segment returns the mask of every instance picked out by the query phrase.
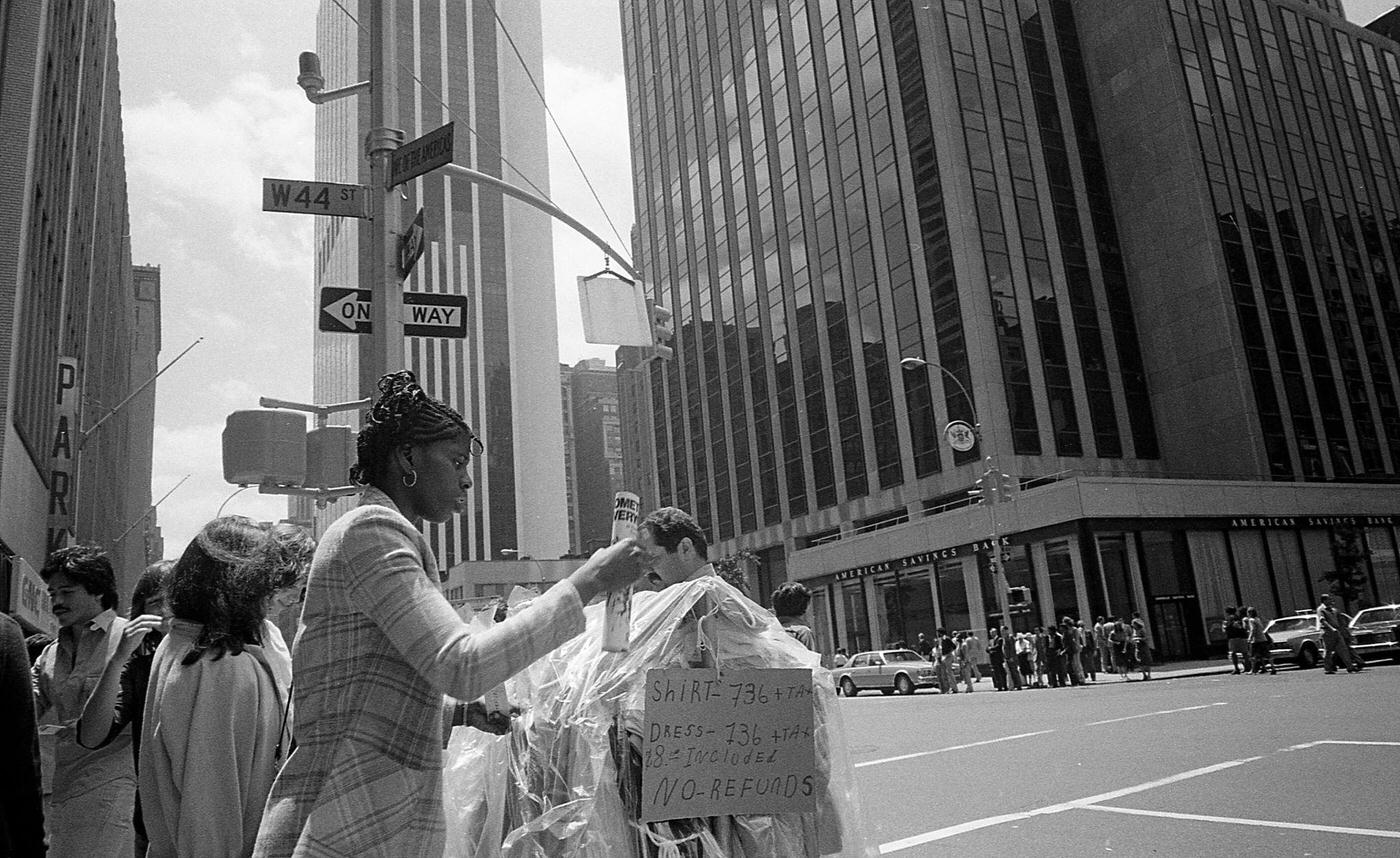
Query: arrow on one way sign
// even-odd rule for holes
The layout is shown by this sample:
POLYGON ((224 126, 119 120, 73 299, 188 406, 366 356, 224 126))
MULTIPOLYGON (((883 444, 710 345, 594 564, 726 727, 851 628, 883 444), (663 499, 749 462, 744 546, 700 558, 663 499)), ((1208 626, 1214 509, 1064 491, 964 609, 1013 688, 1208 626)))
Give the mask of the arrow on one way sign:
POLYGON ((371 293, 369 289, 355 289, 328 286, 321 289, 320 311, 318 315, 318 327, 320 331, 345 333, 370 333, 371 325, 369 312, 371 293))
MULTIPOLYGON (((461 295, 427 292, 404 292, 403 316, 405 336, 455 338, 466 338, 468 297, 461 295)), ((328 332, 364 334, 371 333, 370 306, 371 290, 328 286, 321 289, 320 311, 318 315, 318 329, 328 332)))

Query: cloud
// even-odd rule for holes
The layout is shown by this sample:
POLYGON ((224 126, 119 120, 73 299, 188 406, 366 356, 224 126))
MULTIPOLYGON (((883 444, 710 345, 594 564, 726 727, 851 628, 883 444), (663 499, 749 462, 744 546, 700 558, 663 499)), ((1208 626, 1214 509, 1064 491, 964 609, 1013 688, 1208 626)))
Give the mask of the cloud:
MULTIPOLYGON (((612 221, 611 227, 554 127, 550 126, 549 145, 551 194, 553 201, 631 259, 630 230, 634 220, 628 134, 626 123, 626 92, 622 75, 545 59, 545 90, 555 116, 612 221)), ((604 252, 572 230, 556 221, 553 232, 560 359, 567 364, 586 357, 615 358, 615 347, 584 343, 576 278, 601 269, 604 252)))

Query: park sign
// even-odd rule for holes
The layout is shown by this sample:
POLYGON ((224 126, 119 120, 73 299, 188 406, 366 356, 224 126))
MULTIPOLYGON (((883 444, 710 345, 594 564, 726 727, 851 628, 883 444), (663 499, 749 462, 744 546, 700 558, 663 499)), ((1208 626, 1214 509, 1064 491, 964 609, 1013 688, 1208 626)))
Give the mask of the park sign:
POLYGON ((427 172, 452 162, 454 123, 449 123, 407 143, 391 153, 386 188, 392 188, 427 172))
POLYGON ((368 217, 368 190, 367 186, 298 180, 263 178, 263 211, 340 216, 360 218, 368 217))
MULTIPOLYGON (((466 313, 468 298, 462 295, 428 292, 405 292, 403 296, 404 336, 452 338, 462 339, 466 336, 466 313)), ((319 331, 336 333, 368 334, 372 332, 370 312, 371 292, 367 289, 327 286, 322 287, 317 317, 319 331)))

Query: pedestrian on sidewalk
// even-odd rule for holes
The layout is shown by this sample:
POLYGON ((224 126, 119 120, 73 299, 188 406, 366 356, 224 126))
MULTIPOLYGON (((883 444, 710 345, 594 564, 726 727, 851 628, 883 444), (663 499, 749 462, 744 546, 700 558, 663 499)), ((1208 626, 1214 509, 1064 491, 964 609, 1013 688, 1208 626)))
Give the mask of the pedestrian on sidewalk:
POLYGON ((956 680, 953 671, 953 662, 956 649, 956 645, 946 629, 938 629, 938 639, 934 646, 937 659, 937 676, 941 693, 957 693, 956 680))
POLYGON ((1081 660, 1081 655, 1083 644, 1080 631, 1076 626, 1072 618, 1067 616, 1062 619, 1061 630, 1063 657, 1070 684, 1074 686, 1082 686, 1084 682, 1083 666, 1081 660))
POLYGON ((1245 608, 1226 607, 1225 617, 1222 623, 1227 642, 1227 650, 1230 656, 1234 675, 1252 672, 1251 656, 1247 630, 1244 620, 1245 608))
POLYGON ((1142 680, 1151 680, 1151 660, 1150 643, 1145 623, 1138 612, 1133 612, 1131 624, 1132 634, 1132 651, 1134 664, 1143 672, 1142 680))
POLYGON ((1093 627, 1093 633, 1096 649, 1098 653, 1100 670, 1107 674, 1114 672, 1112 661, 1112 650, 1109 640, 1109 633, 1111 629, 1111 623, 1105 621, 1104 616, 1099 616, 1093 627))
POLYGON ((1267 671, 1271 675, 1276 674, 1276 668, 1273 662, 1270 650, 1271 641, 1265 630, 1265 625, 1254 607, 1247 607, 1246 612, 1247 640, 1249 645, 1254 674, 1262 674, 1267 671))
POLYGON ((985 646, 974 630, 968 630, 967 634, 969 641, 969 648, 972 673, 975 681, 980 683, 982 676, 980 669, 980 662, 987 660, 987 654, 985 646))
POLYGON ((1022 678, 1022 686, 1027 688, 1036 687, 1036 667, 1034 658, 1035 646, 1030 632, 1021 632, 1016 635, 1016 663, 1022 678))
POLYGON ((1321 632, 1324 651, 1323 660, 1324 671, 1330 674, 1335 672, 1338 663, 1342 664, 1348 672, 1355 672, 1360 669, 1350 645, 1350 635, 1346 615, 1336 609, 1331 594, 1324 594, 1316 611, 1321 632))
POLYGON ((1003 625, 1000 629, 1000 637, 1009 686, 1014 690, 1021 690, 1025 685, 1025 676, 1019 663, 1018 643, 1016 638, 1007 626, 1003 625))
POLYGON ((988 654, 990 662, 994 687, 995 691, 1004 691, 1008 688, 1005 655, 1003 651, 1003 644, 998 628, 988 628, 988 654))
POLYGON ((1087 674, 1089 681, 1096 682, 1099 662, 1098 643, 1095 638, 1095 634, 1089 629, 1085 629, 1084 620, 1077 620, 1076 627, 1079 635, 1084 644, 1081 654, 1081 678, 1087 674))
POLYGON ((110 662, 118 661, 117 671, 131 652, 122 650, 127 621, 116 614, 118 599, 115 571, 106 553, 98 546, 73 546, 53 551, 40 572, 52 600, 52 610, 60 626, 57 639, 45 648, 32 668, 36 714, 39 725, 61 725, 52 737, 54 762, 45 814, 50 855, 101 858, 131 855, 134 847, 132 824, 136 784, 129 729, 125 727, 108 743, 96 749, 83 746, 77 724, 85 705, 110 662))
POLYGON ((972 693, 973 656, 970 643, 971 633, 966 631, 958 632, 957 639, 956 657, 958 662, 959 678, 964 684, 966 693, 972 693))
POLYGON ((1126 681, 1130 679, 1128 675, 1131 665, 1131 635, 1126 625, 1118 618, 1114 617, 1110 619, 1111 624, 1108 634, 1113 671, 1119 675, 1121 680, 1126 681))
POLYGON ((290 690, 291 666, 264 641, 266 612, 281 577, 259 559, 267 534, 255 521, 239 516, 224 516, 205 524, 169 572, 167 595, 172 621, 152 660, 143 716, 140 764, 140 790, 150 858, 177 858, 192 855, 249 855, 253 848, 269 790, 290 743, 284 740, 284 714, 290 690))

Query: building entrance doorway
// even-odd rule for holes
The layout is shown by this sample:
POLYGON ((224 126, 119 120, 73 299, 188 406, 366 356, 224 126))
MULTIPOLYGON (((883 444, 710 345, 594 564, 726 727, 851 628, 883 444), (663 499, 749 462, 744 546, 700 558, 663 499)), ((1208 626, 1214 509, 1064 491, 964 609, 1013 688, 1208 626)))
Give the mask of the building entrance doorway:
POLYGON ((1199 633, 1202 623, 1199 607, 1196 598, 1154 599, 1150 611, 1150 627, 1157 658, 1164 661, 1205 657, 1205 642, 1199 633))

